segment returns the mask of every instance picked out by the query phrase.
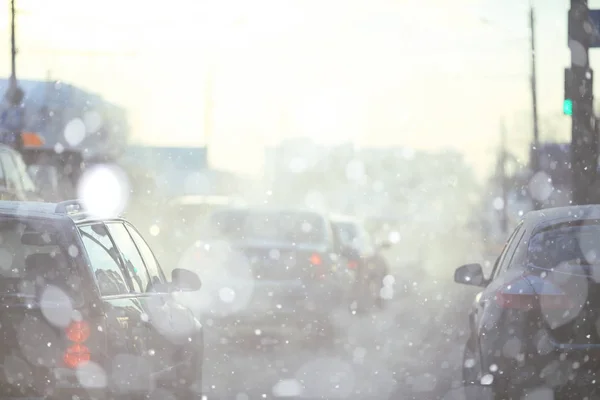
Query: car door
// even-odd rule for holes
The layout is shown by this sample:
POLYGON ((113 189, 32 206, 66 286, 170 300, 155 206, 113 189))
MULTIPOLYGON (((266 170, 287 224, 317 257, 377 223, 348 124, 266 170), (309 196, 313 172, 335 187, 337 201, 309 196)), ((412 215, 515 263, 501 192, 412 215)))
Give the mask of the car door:
POLYGON ((479 331, 481 324, 481 319, 488 302, 493 298, 498 287, 498 286, 502 284, 500 279, 498 279, 507 269, 518 244, 524 233, 524 229, 521 223, 519 224, 508 238, 503 250, 497 260, 491 273, 489 280, 489 284, 484 288, 482 292, 478 293, 475 299, 473 314, 473 325, 476 330, 479 331))
POLYGON ((151 372, 147 367, 145 358, 147 346, 146 328, 144 324, 144 310, 135 292, 131 277, 126 271, 123 258, 104 223, 100 222, 79 226, 79 230, 102 300, 102 306, 106 316, 107 332, 108 358, 112 359, 111 373, 108 379, 112 389, 119 393, 136 392, 148 392, 151 387, 151 372))
POLYGON ((118 244, 127 266, 127 271, 131 274, 136 274, 134 287, 144 311, 146 326, 146 341, 149 350, 146 354, 147 365, 151 366, 154 381, 171 381, 184 362, 186 354, 182 351, 188 346, 193 346, 194 332, 197 325, 193 313, 187 308, 175 301, 171 293, 167 290, 168 286, 164 274, 150 249, 136 230, 129 224, 122 222, 111 222, 106 225, 118 244))

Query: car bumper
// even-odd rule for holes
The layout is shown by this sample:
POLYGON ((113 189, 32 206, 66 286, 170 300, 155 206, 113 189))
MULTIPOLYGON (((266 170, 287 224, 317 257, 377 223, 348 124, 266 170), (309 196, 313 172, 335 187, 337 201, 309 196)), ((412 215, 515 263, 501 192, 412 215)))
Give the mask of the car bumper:
MULTIPOLYGON (((78 373, 74 370, 63 368, 54 368, 42 373, 38 371, 34 374, 25 376, 20 380, 11 379, 10 383, 5 380, 0 380, 0 400, 34 399, 53 400, 73 399, 88 400, 129 399, 133 395, 145 394, 148 390, 137 390, 125 388, 115 388, 111 383, 110 374, 105 374, 83 377, 82 372, 78 373), (84 379, 90 384, 86 386, 81 383, 80 379, 84 379)), ((150 382, 147 387, 151 387, 150 382)))
POLYGON ((239 315, 216 318, 212 318, 207 328, 223 337, 254 336, 267 336, 288 337, 301 336, 318 333, 330 327, 330 319, 328 313, 304 311, 305 312, 283 313, 276 313, 257 315, 239 315))
MULTIPOLYGON (((571 391, 579 389, 585 392, 593 389, 597 390, 600 383, 600 345, 578 346, 560 345, 547 336, 541 339, 537 337, 536 350, 518 353, 511 357, 501 356, 487 357, 482 370, 482 375, 491 375, 494 379, 482 378, 482 382, 491 382, 494 387, 503 390, 517 388, 524 390, 542 387, 551 389, 556 392, 571 391)), ((504 349, 494 353, 501 354, 504 349)))

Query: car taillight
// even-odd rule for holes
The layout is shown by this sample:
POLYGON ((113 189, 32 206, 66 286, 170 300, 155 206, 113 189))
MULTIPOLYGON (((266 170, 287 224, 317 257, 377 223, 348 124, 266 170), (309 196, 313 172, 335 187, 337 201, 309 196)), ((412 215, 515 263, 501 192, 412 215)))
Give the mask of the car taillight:
POLYGON ((357 269, 358 265, 358 261, 354 260, 350 260, 349 262, 348 260, 348 268, 351 269, 357 269))
POLYGON ((89 348, 82 344, 76 343, 69 346, 65 352, 63 358, 63 363, 70 368, 75 368, 81 364, 90 361, 91 356, 89 348))
POLYGON ((495 297, 497 305, 502 308, 511 309, 517 309, 526 310, 533 309, 537 300, 536 295, 526 294, 515 294, 503 293, 500 291, 498 291, 495 297))
POLYGON ((88 323, 84 321, 73 321, 65 330, 66 337, 71 341, 77 343, 82 343, 86 341, 89 337, 90 333, 90 328, 88 323))
POLYGON ((90 336, 90 329, 89 324, 84 321, 73 321, 65 330, 66 337, 70 342, 63 356, 63 361, 65 365, 71 368, 75 368, 81 364, 90 361, 91 355, 89 348, 84 344, 90 336))
POLYGON ((317 265, 317 266, 322 264, 322 259, 320 255, 316 253, 315 253, 310 256, 309 260, 312 265, 317 265))
POLYGON ((509 309, 530 310, 539 306, 545 310, 551 310, 555 309, 562 310, 567 310, 573 307, 574 305, 571 299, 550 282, 544 281, 537 277, 532 277, 533 280, 542 282, 538 286, 536 291, 532 285, 536 282, 530 282, 525 278, 521 278, 506 285, 499 289, 495 295, 496 304, 502 308, 509 309))

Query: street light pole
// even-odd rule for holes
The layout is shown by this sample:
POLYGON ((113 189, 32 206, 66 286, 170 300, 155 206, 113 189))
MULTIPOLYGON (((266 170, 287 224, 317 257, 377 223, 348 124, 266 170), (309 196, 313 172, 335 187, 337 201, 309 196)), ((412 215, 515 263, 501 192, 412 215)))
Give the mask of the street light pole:
POLYGON ((16 85, 16 52, 17 54, 16 46, 15 19, 16 15, 15 8, 15 0, 11 0, 10 4, 11 26, 11 79, 16 85))

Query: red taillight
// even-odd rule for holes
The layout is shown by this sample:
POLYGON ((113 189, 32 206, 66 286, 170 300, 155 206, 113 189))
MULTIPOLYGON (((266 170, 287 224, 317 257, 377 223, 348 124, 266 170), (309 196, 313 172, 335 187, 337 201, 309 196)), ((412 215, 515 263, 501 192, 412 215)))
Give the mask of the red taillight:
POLYGON ((63 361, 65 365, 71 368, 75 368, 81 364, 90 361, 91 356, 90 351, 88 347, 84 345, 79 343, 75 343, 68 347, 63 356, 63 361))
POLYGON ((82 343, 86 341, 89 337, 90 333, 90 329, 89 325, 84 321, 73 321, 66 329, 66 337, 71 341, 77 343, 82 343))
POLYGON ((320 255, 316 253, 313 253, 309 259, 309 260, 312 265, 321 265, 322 263, 322 259, 320 255))
POLYGON ((496 302, 501 308, 528 310, 535 308, 538 304, 544 310, 568 310, 574 306, 571 300, 565 295, 544 295, 520 294, 510 294, 499 292, 496 295, 496 302))
POLYGON ((358 261, 354 260, 350 260, 348 263, 348 268, 351 269, 357 269, 358 265, 358 261))
POLYGON ((83 363, 90 361, 91 356, 89 348, 83 343, 90 337, 90 327, 88 323, 84 321, 72 321, 70 325, 66 328, 65 333, 66 337, 71 343, 67 348, 63 356, 63 362, 67 367, 74 368, 83 363))
POLYGON ((501 291, 497 292, 495 297, 497 305, 502 308, 511 309, 529 310, 534 308, 537 300, 535 295, 527 294, 517 294, 503 293, 501 291))
POLYGON ((502 308, 509 309, 530 310, 539 307, 543 310, 568 310, 574 306, 572 300, 555 285, 536 276, 530 277, 520 278, 506 285, 497 291, 495 295, 496 304, 502 308), (534 284, 537 289, 534 289, 534 284))

